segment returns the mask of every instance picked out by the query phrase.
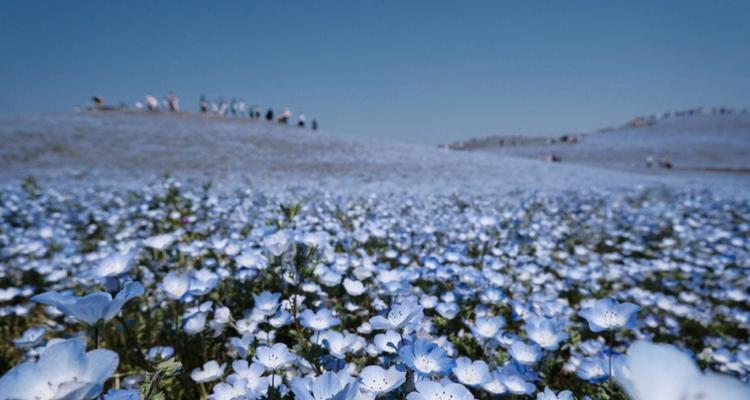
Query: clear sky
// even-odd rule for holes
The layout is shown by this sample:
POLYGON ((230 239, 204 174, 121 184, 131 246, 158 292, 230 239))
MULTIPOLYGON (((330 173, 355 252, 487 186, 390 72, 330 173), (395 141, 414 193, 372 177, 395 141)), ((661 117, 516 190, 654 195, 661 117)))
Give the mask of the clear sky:
POLYGON ((620 123, 635 115, 696 106, 750 106, 750 1, 353 1, 240 1, 236 2, 178 1, 0 1, 0 116, 67 110, 87 103, 92 94, 101 94, 110 102, 141 100, 146 92, 164 96, 170 89, 180 95, 184 108, 196 110, 199 95, 237 97, 261 106, 305 111, 308 117, 318 117, 325 132, 432 144, 491 134, 558 134, 620 123))

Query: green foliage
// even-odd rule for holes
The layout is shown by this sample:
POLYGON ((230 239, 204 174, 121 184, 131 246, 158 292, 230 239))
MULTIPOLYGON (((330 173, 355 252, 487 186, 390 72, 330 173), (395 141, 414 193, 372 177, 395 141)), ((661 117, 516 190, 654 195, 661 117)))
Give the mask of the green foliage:
POLYGON ((166 400, 167 398, 163 388, 170 385, 170 379, 178 375, 182 369, 182 364, 173 358, 159 363, 153 371, 144 374, 144 379, 140 386, 141 395, 143 400, 166 400))

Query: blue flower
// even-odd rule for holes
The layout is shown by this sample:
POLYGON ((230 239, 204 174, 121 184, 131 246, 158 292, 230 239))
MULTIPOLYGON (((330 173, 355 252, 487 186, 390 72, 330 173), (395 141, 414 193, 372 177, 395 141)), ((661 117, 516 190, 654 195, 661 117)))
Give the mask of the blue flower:
POLYGON ((537 400, 573 400, 573 396, 571 391, 567 390, 561 391, 557 395, 551 390, 546 386, 543 393, 537 393, 537 400))
POLYGON ((399 350, 398 354, 407 366, 421 376, 427 377, 433 375, 442 375, 446 374, 455 366, 455 362, 451 359, 443 349, 433 342, 419 338, 412 344, 404 346, 399 350))
POLYGON ((42 341, 46 332, 46 328, 42 326, 30 328, 23 332, 21 337, 13 340, 15 346, 21 348, 28 348, 36 346, 42 341))
POLYGON ((692 358, 683 351, 674 346, 665 344, 656 344, 645 341, 637 341, 628 349, 627 356, 619 356, 613 364, 613 374, 616 381, 633 400, 668 399, 699 399, 743 400, 750 399, 750 387, 738 380, 729 376, 711 373, 702 373, 692 358))
POLYGON ((104 395, 103 400, 141 400, 140 391, 132 389, 111 389, 104 395))
POLYGON ((473 334, 481 339, 486 340, 494 339, 499 334, 501 329, 505 326, 505 319, 501 316, 497 316, 493 317, 488 317, 476 318, 474 325, 470 327, 473 334))
POLYGON ((62 340, 48 346, 42 353, 37 361, 28 361, 17 366, 0 378, 0 393, 4 399, 68 399, 72 400, 89 399, 99 395, 106 380, 110 378, 117 368, 119 361, 118 355, 114 352, 102 349, 86 352, 84 342, 80 339, 62 340))
POLYGON ((409 393, 406 400, 442 400, 446 399, 457 400, 472 400, 475 398, 466 387, 460 384, 454 383, 448 383, 444 384, 428 380, 416 381, 415 386, 416 392, 409 393))
POLYGON ((392 330, 389 330, 384 333, 375 335, 373 339, 373 343, 376 349, 381 352, 390 353, 397 353, 399 347, 401 343, 401 336, 397 332, 392 330))
POLYGON ((94 276, 101 279, 105 278, 116 277, 126 273, 132 268, 135 257, 135 252, 128 253, 115 253, 103 259, 96 268, 93 269, 92 274, 94 276))
POLYGON ((344 359, 349 351, 350 352, 357 341, 357 336, 346 332, 343 333, 334 331, 327 331, 320 334, 319 338, 325 348, 328 349, 330 355, 339 359, 344 359))
POLYGON ((515 361, 523 365, 533 365, 541 358, 542 352, 539 346, 535 343, 529 344, 524 343, 522 340, 515 340, 512 344, 508 352, 515 361))
POLYGON ((422 313, 423 307, 415 303, 409 302, 405 302, 392 307, 386 317, 380 316, 372 317, 369 322, 374 330, 398 330, 403 328, 414 321, 415 322, 422 318, 423 314, 422 313))
POLYGON ((487 364, 483 360, 472 361, 466 357, 459 357, 456 361, 456 366, 451 370, 459 382, 465 385, 472 386, 479 386, 489 382, 492 378, 487 364))
POLYGON ((347 371, 343 370, 337 373, 326 372, 317 377, 310 379, 306 379, 294 378, 290 385, 296 399, 303 400, 352 400, 358 393, 359 383, 348 375, 347 371))
POLYGON ((288 347, 282 343, 277 343, 270 347, 266 346, 258 347, 253 361, 257 362, 264 366, 267 369, 273 371, 284 367, 290 364, 296 360, 296 356, 288 350, 288 347))
POLYGON ((377 396, 390 392, 402 385, 406 380, 406 375, 404 371, 400 371, 394 365, 387 370, 379 366, 367 366, 360 372, 361 385, 362 389, 377 396))
POLYGON ((525 330, 528 337, 530 339, 546 350, 555 350, 559 347, 560 343, 564 341, 568 338, 568 334, 564 330, 564 324, 553 319, 546 318, 535 315, 530 315, 525 320, 525 330))
POLYGON ((530 379, 534 379, 534 375, 533 372, 527 370, 522 366, 516 363, 511 362, 506 364, 499 372, 498 378, 508 391, 513 394, 530 394, 537 390, 536 389, 535 385, 529 382, 530 379))
POLYGON ((618 303, 614 300, 609 298, 605 298, 596 301, 593 307, 585 308, 577 314, 588 321, 591 331, 596 332, 621 328, 633 329, 637 327, 637 323, 636 314, 640 307, 630 303, 618 303))
POLYGON ((279 302, 281 295, 280 293, 273 293, 265 291, 257 295, 254 296, 254 308, 259 311, 262 315, 266 316, 270 316, 275 313, 279 306, 279 302))
POLYGON ((300 314, 300 321, 303 326, 311 329, 316 332, 324 331, 339 324, 340 320, 334 316, 331 310, 327 309, 321 309, 316 312, 312 312, 311 310, 306 310, 300 314))
POLYGON ((609 376, 608 369, 608 358, 601 355, 596 356, 583 359, 576 370, 576 374, 581 378, 592 383, 599 383, 607 380, 609 376))
POLYGON ((177 300, 184 300, 189 297, 190 281, 191 280, 189 274, 177 274, 174 272, 169 272, 162 279, 161 287, 168 296, 177 300))
POLYGON ((139 296, 144 293, 144 288, 140 283, 131 281, 126 283, 121 291, 113 298, 109 293, 101 292, 94 292, 83 297, 79 297, 71 295, 63 295, 54 291, 47 292, 34 296, 31 300, 38 303, 50 305, 55 307, 62 312, 72 317, 89 325, 94 325, 101 320, 108 321, 112 319, 121 309, 125 303, 131 299, 139 296))

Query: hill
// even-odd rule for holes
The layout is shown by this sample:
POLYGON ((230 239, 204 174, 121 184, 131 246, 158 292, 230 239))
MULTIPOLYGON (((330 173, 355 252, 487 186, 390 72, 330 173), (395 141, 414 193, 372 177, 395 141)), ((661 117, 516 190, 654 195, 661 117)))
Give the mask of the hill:
MULTIPOLYGON (((500 193, 520 189, 545 190, 630 188, 636 185, 723 189, 735 189, 748 186, 744 176, 649 176, 577 165, 546 163, 524 158, 515 153, 489 152, 459 152, 426 146, 342 138, 293 127, 286 127, 260 121, 205 118, 198 115, 184 115, 114 112, 79 112, 28 116, 0 120, 0 183, 16 183, 30 174, 51 185, 115 185, 122 187, 142 185, 166 173, 183 180, 203 182, 210 180, 229 187, 240 185, 268 188, 305 187, 345 191, 412 191, 437 192, 466 191, 500 193)), ((614 148, 635 138, 612 133, 590 142, 580 149, 614 148)), ((646 135, 634 131, 623 135, 646 135)))
POLYGON ((477 139, 450 146, 455 149, 494 153, 501 156, 511 156, 532 159, 542 159, 554 156, 563 162, 622 171, 664 175, 685 175, 750 174, 750 114, 744 113, 724 114, 712 113, 649 119, 638 118, 620 127, 605 129, 591 134, 569 135, 559 138, 491 138, 477 139), (674 167, 670 170, 657 167, 660 160, 668 161, 674 167), (649 157, 655 161, 650 169, 646 163, 649 157))

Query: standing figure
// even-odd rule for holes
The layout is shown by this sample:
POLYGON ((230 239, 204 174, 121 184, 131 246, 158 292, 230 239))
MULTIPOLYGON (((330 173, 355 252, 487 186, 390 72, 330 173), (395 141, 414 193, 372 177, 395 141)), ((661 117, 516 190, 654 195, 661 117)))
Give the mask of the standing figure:
POLYGON ((290 110, 286 107, 285 107, 281 114, 280 114, 278 118, 278 122, 282 124, 287 124, 289 119, 292 115, 290 110))
POLYGON ((246 104, 243 99, 239 99, 237 103, 237 116, 242 117, 246 116, 245 115, 246 104))
POLYGON ((266 114, 266 120, 270 122, 272 122, 274 118, 274 114, 273 110, 269 108, 266 114))
POLYGON ((300 112, 298 116, 298 121, 297 126, 303 128, 305 127, 306 122, 306 118, 304 113, 302 112, 300 112))
POLYGON ((170 93, 168 96, 167 101, 169 110, 173 112, 178 112, 179 110, 179 99, 174 93, 170 93))
POLYGON ((159 107, 159 102, 156 97, 148 93, 145 97, 145 103, 148 110, 153 112, 158 111, 159 107))
POLYGON ((206 98, 205 95, 201 95, 199 102, 200 112, 205 114, 209 112, 210 108, 210 104, 206 98))
POLYGON ((94 102, 95 108, 99 109, 103 109, 104 107, 104 100, 102 96, 93 96, 93 98, 92 98, 94 102))
POLYGON ((317 131, 318 129, 318 123, 316 119, 313 119, 311 125, 313 131, 317 131))
POLYGON ((226 116, 228 112, 228 103, 220 97, 218 109, 218 114, 222 116, 226 116))

